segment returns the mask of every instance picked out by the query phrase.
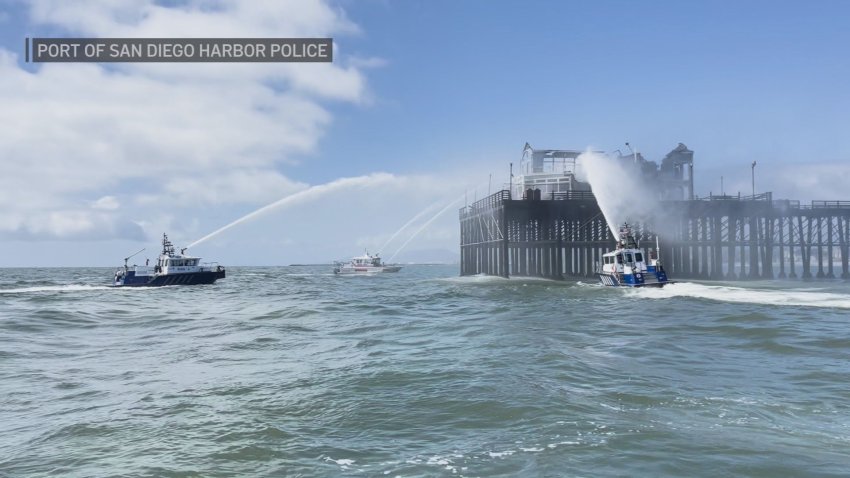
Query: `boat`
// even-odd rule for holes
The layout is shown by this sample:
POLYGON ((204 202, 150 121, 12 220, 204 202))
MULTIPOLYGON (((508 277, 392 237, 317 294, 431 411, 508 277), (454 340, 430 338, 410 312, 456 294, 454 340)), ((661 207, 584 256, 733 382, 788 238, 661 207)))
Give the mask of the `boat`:
POLYGON ((200 263, 201 258, 187 255, 184 247, 178 254, 164 232, 162 240, 162 252, 153 266, 148 265, 147 260, 144 266, 135 265, 129 266, 128 262, 130 258, 145 250, 143 249, 124 259, 124 266, 116 271, 113 281, 113 286, 120 287, 212 284, 218 279, 225 278, 225 268, 215 263, 200 263))
POLYGON ((387 273, 398 272, 402 266, 394 265, 386 265, 381 259, 378 254, 370 255, 367 251, 364 255, 354 257, 348 261, 336 261, 334 264, 334 273, 343 275, 352 274, 364 274, 387 273))
POLYGON ((660 259, 657 255, 658 247, 647 256, 643 249, 639 248, 632 233, 631 227, 626 223, 620 228, 619 233, 620 238, 614 251, 603 254, 601 268, 597 271, 601 282, 604 286, 627 287, 661 287, 672 282, 668 278, 660 259))

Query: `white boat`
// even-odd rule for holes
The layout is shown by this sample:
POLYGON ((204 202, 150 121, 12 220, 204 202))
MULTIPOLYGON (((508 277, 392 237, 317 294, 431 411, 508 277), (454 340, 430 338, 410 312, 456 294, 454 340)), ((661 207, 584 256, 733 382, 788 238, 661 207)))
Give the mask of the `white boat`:
POLYGON ((660 287, 671 282, 668 278, 661 262, 657 256, 658 246, 648 257, 643 249, 639 248, 632 234, 631 226, 624 224, 619 233, 620 238, 614 251, 603 254, 603 261, 598 273, 602 285, 618 287, 660 287))
POLYGON ((138 265, 129 266, 128 262, 130 258, 145 250, 143 249, 126 258, 124 266, 116 271, 113 280, 113 287, 183 285, 210 284, 225 277, 225 268, 215 263, 200 264, 200 257, 186 255, 184 249, 177 253, 173 245, 168 239, 167 235, 163 234, 162 243, 163 249, 156 263, 152 267, 146 263, 143 267, 138 265))
POLYGON ((363 255, 354 257, 348 261, 338 261, 334 263, 334 274, 370 274, 398 272, 402 266, 394 265, 388 265, 383 263, 378 254, 370 255, 368 252, 363 255))

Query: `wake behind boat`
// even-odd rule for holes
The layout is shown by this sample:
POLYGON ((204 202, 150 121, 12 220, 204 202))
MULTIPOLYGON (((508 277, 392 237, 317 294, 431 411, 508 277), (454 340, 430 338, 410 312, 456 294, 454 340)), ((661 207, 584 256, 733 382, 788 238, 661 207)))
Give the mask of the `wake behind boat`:
POLYGON ((603 262, 598 274, 603 285, 625 287, 659 287, 672 282, 668 280, 666 273, 657 254, 658 248, 648 259, 643 249, 639 248, 632 234, 631 227, 627 224, 620 228, 620 239, 614 251, 603 254, 603 262))
POLYGON ((183 254, 186 249, 181 249, 180 253, 176 253, 173 245, 168 239, 167 235, 163 234, 162 245, 163 249, 156 263, 153 267, 147 265, 143 266, 134 265, 128 267, 128 260, 143 250, 126 258, 124 266, 116 271, 113 281, 113 286, 119 287, 130 286, 153 286, 178 285, 212 284, 217 280, 225 277, 225 268, 215 263, 200 264, 200 258, 183 254))
POLYGON ((350 274, 366 274, 385 273, 398 272, 402 266, 392 265, 388 265, 382 262, 378 254, 371 255, 367 252, 362 256, 353 257, 350 261, 338 261, 334 263, 334 273, 343 275, 350 274))

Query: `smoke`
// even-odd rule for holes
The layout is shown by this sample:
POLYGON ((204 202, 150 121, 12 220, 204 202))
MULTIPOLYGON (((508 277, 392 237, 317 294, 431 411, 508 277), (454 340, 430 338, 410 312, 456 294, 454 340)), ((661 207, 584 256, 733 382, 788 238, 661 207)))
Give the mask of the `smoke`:
POLYGON ((577 159, 576 179, 590 184, 599 206, 614 237, 619 240, 619 227, 626 222, 651 222, 658 210, 657 189, 644 178, 638 166, 629 159, 620 159, 607 155, 588 151, 580 155, 577 159))

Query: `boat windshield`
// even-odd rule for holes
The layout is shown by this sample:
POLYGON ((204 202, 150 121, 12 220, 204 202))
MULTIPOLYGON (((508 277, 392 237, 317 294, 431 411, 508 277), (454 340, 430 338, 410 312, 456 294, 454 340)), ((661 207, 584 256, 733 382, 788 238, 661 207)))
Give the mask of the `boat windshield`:
POLYGON ((635 261, 638 262, 642 262, 643 260, 642 253, 640 252, 636 252, 635 255, 635 261))

